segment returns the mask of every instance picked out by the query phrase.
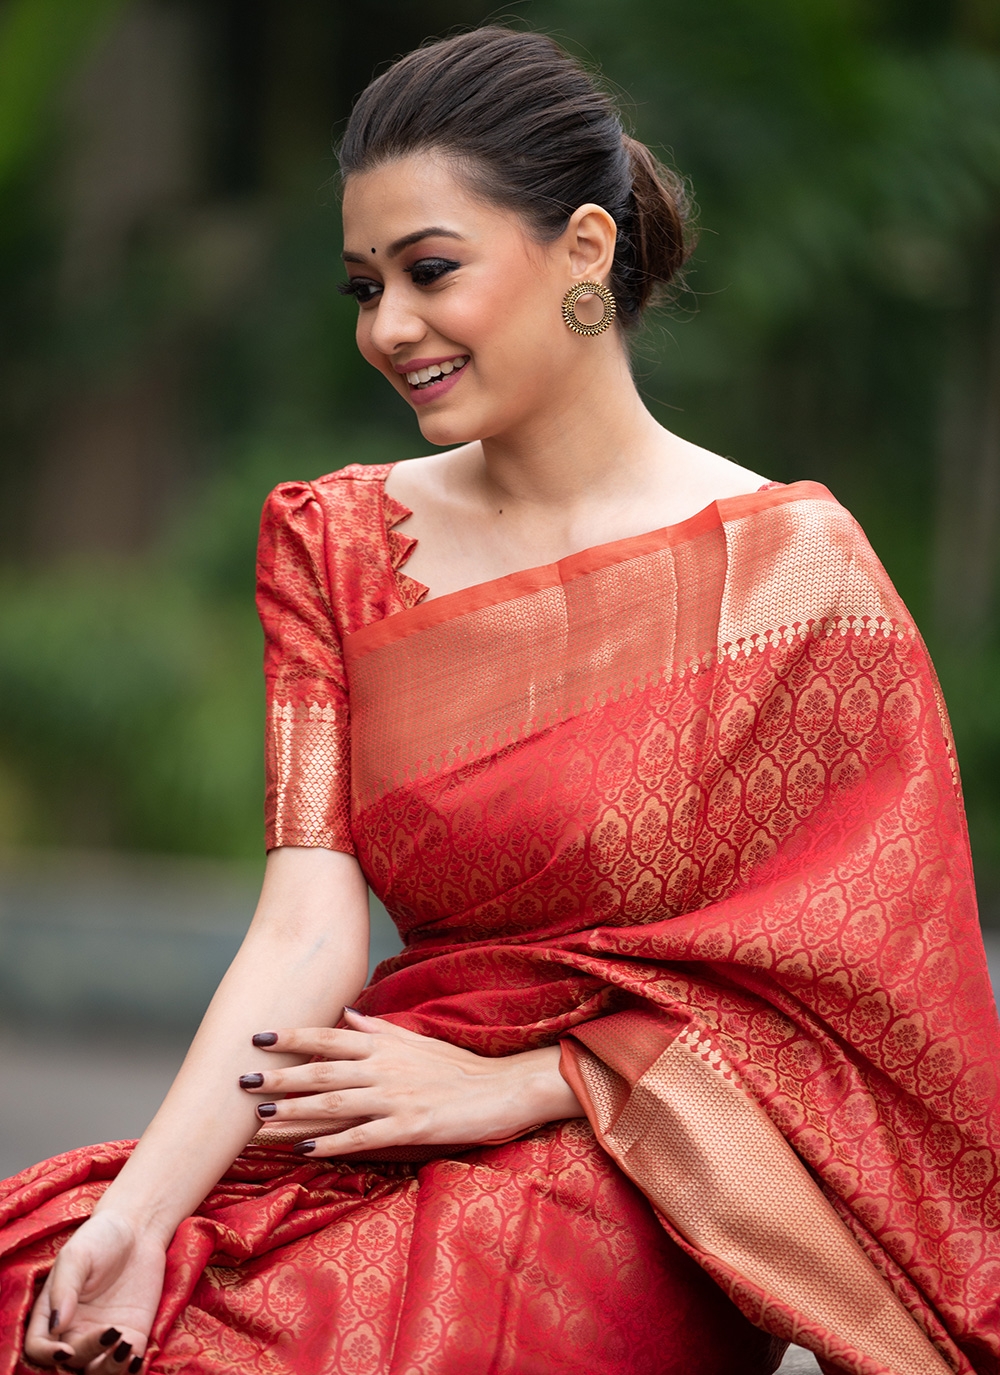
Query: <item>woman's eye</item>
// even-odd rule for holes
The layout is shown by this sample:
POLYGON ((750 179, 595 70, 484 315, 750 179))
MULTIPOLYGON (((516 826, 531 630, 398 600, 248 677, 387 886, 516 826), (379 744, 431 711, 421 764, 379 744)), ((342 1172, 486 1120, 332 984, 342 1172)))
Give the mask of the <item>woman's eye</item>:
POLYGON ((415 284, 422 286, 430 285, 451 271, 456 269, 461 265, 457 261, 440 258, 429 258, 420 260, 409 269, 411 277, 415 284))
POLYGON ((338 284, 337 289, 340 294, 354 296, 360 305, 369 304, 382 290, 381 284, 373 280, 360 277, 352 277, 348 281, 338 284))

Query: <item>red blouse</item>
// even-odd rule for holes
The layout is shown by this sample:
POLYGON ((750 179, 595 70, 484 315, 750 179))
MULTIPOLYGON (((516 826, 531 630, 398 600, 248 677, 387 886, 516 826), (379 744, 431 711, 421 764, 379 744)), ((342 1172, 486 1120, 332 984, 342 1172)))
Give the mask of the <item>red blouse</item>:
POLYGON ((352 465, 312 482, 281 483, 269 496, 263 511, 258 559, 257 605, 264 631, 267 698, 265 819, 267 849, 285 845, 324 847, 354 854, 350 825, 350 719, 341 639, 365 625, 417 604, 428 590, 400 570, 416 541, 394 528, 413 513, 385 492, 385 480, 393 465, 352 465))

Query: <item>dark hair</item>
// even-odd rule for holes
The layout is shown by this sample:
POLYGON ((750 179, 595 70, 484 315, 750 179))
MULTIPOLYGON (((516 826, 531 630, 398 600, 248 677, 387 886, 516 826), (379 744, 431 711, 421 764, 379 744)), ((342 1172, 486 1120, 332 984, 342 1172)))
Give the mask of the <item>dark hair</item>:
POLYGON ((598 203, 616 220, 618 236, 610 282, 624 326, 636 326, 650 299, 676 279, 693 246, 685 228, 690 206, 682 178, 659 162, 643 144, 625 134, 616 105, 579 63, 545 35, 489 25, 421 47, 405 56, 369 84, 355 104, 338 154, 343 178, 422 150, 440 149, 459 158, 475 190, 491 202, 518 211, 541 240, 559 237, 576 207, 588 202, 598 203))

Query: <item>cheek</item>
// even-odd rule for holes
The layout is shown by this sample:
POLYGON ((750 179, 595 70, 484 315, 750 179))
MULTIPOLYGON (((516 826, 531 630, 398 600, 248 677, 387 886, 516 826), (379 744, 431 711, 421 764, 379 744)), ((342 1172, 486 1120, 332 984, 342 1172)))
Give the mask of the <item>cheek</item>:
POLYGON ((359 312, 356 325, 355 337, 358 349, 362 356, 367 362, 381 371, 385 370, 386 360, 374 346, 371 341, 372 321, 370 316, 364 312, 359 312))
POLYGON ((544 285, 502 279, 485 285, 482 289, 447 304, 448 319, 440 322, 448 336, 466 345, 475 354, 479 372, 485 376, 498 367, 508 374, 535 369, 551 355, 562 325, 558 301, 552 306, 544 285))

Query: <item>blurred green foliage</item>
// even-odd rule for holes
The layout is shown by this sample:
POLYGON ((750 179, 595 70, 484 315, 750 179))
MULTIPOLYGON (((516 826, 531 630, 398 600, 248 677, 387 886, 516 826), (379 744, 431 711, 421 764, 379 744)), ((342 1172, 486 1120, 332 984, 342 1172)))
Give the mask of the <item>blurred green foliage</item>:
POLYGON ((10 569, 0 580, 0 681, 5 709, 0 741, 0 838, 8 844, 77 844, 250 858, 260 853, 263 790, 261 640, 253 594, 256 534, 263 498, 276 483, 294 474, 316 475, 350 462, 386 462, 408 453, 398 433, 366 429, 329 444, 301 440, 290 460, 288 446, 258 438, 201 490, 199 501, 173 522, 156 548, 134 558, 67 560, 43 571, 10 569))
POLYGON ((47 129, 52 117, 53 100, 65 75, 108 26, 124 0, 8 0, 0 13, 0 187, 17 173, 47 129))
MULTIPOLYGON (((421 442, 408 410, 357 357, 351 305, 336 296, 339 242, 328 135, 376 66, 416 40, 414 13, 394 0, 374 0, 363 12, 325 3, 218 3, 203 7, 228 64, 214 73, 229 143, 201 127, 211 163, 185 211, 150 219, 129 241, 118 270, 91 292, 68 301, 56 290, 64 225, 48 191, 53 144, 33 141, 34 158, 0 194, 9 208, 0 244, 0 426, 4 537, 10 550, 0 594, 0 834, 19 841, 84 841, 216 854, 254 854, 260 838, 260 643, 252 612, 253 552, 259 504, 276 481, 419 452, 421 442), (39 555, 17 498, 44 464, 45 421, 60 397, 115 384, 144 358, 175 378, 191 462, 166 499, 157 532, 130 553, 39 555)), ((636 370, 651 407, 670 428, 780 480, 821 479, 857 514, 933 648, 955 722, 981 879, 1000 894, 1000 640, 993 586, 974 625, 935 547, 948 462, 941 438, 956 374, 1000 329, 1000 10, 985 0, 618 0, 526 0, 514 21, 549 30, 602 71, 638 132, 691 178, 703 231, 684 296, 636 345, 636 370)), ((21 44, 22 86, 42 110, 67 47, 21 44)), ((486 17, 485 6, 441 0, 423 21, 438 32, 486 17)), ((0 99, 0 173, 12 118, 0 99)))

